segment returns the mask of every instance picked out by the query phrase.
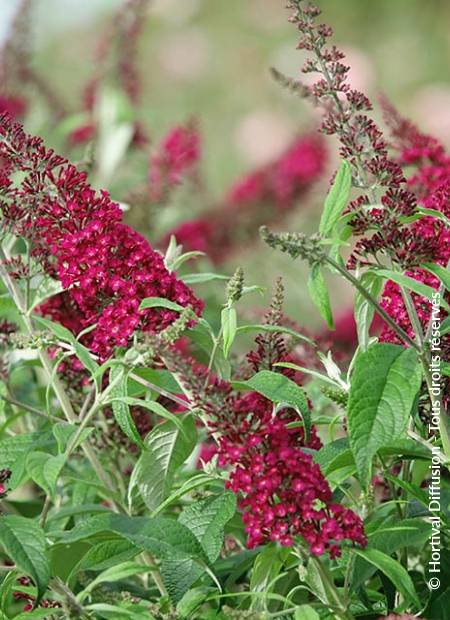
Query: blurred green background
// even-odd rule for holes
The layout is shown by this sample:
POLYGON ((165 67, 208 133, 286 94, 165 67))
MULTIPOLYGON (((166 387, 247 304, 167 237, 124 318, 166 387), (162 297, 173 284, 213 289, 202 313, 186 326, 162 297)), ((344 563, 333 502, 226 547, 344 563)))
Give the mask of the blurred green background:
MULTIPOLYGON (((314 129, 317 121, 315 114, 307 104, 283 91, 270 77, 269 67, 273 66, 292 76, 298 76, 304 54, 295 50, 297 33, 287 20, 289 14, 283 0, 153 0, 149 5, 144 34, 139 43, 141 72, 144 90, 139 113, 153 141, 157 142, 168 128, 193 116, 199 119, 203 140, 202 169, 211 198, 216 199, 241 173, 269 161, 283 150, 297 131, 314 129)), ((375 98, 381 92, 386 94, 403 113, 413 118, 422 128, 438 135, 445 143, 450 143, 450 86, 448 80, 450 53, 450 1, 440 0, 319 0, 324 20, 334 27, 336 44, 347 52, 353 84, 375 98)), ((80 92, 92 73, 95 44, 120 2, 116 0, 33 0, 34 63, 74 112, 80 109, 80 92)), ((225 270, 230 271, 238 264, 244 265, 250 281, 269 285, 279 273, 284 273, 288 284, 288 312, 302 324, 316 325, 318 320, 305 292, 305 271, 300 265, 268 250, 260 243, 233 256, 225 270)), ((314 230, 327 185, 326 179, 285 223, 285 227, 294 230, 314 230)), ((4 36, 15 4, 14 0, 0 0, 0 37, 4 36)), ((334 305, 338 308, 347 304, 349 291, 334 279, 331 286, 334 305)), ((132 179, 145 181, 147 158, 142 157, 133 164, 132 179)), ((127 218, 141 222, 140 215, 130 213, 127 218)), ((330 149, 335 155, 336 145, 330 140, 330 149)), ((112 187, 113 193, 120 192, 120 187, 112 187)))

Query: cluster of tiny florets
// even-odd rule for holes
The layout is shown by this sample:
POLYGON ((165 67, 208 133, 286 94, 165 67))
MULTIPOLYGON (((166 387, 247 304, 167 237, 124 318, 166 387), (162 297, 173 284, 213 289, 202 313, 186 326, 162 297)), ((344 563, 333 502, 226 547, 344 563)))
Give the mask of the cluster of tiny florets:
POLYGON ((198 313, 203 306, 187 286, 165 267, 163 257, 137 232, 122 222, 122 213, 118 204, 113 202, 106 192, 96 193, 87 182, 86 175, 62 158, 45 148, 41 140, 27 136, 20 127, 3 117, 1 121, 0 154, 6 161, 2 186, 4 223, 11 231, 29 240, 32 256, 42 264, 46 272, 60 280, 67 296, 78 313, 82 329, 96 322, 96 327, 88 336, 89 347, 102 358, 109 356, 115 346, 126 346, 132 334, 138 327, 145 332, 166 328, 177 316, 176 312, 162 308, 139 311, 140 302, 147 297, 164 297, 184 306, 191 305, 198 313), (18 186, 12 185, 9 175, 16 170, 24 172, 26 177, 18 186))
POLYGON ((288 428, 288 424, 299 420, 297 414, 290 408, 273 415, 273 403, 255 392, 233 399, 233 429, 227 424, 219 443, 219 464, 233 466, 228 485, 234 492, 241 494, 240 506, 243 511, 243 519, 248 537, 247 545, 251 548, 270 541, 276 541, 285 546, 292 546, 295 536, 300 536, 305 540, 313 554, 318 555, 328 552, 332 558, 341 554, 339 544, 345 539, 364 546, 366 541, 361 520, 353 511, 333 502, 331 490, 318 465, 314 463, 312 455, 303 450, 304 446, 316 450, 322 447, 314 429, 307 441, 302 427, 288 428))

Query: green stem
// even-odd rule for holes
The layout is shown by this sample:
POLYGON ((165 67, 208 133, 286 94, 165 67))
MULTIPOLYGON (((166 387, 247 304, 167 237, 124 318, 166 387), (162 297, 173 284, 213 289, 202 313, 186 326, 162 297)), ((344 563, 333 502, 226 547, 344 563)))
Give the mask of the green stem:
MULTIPOLYGON (((69 423, 76 424, 78 420, 70 401, 59 379, 53 371, 53 367, 49 357, 45 350, 38 350, 39 358, 59 402, 66 419, 69 423)), ((17 308, 21 314, 25 328, 29 336, 35 336, 35 331, 31 319, 26 313, 26 309, 22 297, 21 292, 16 285, 5 268, 3 262, 7 260, 4 250, 0 246, 0 274, 17 308)), ((113 492, 115 491, 111 481, 109 477, 103 468, 95 453, 94 448, 87 443, 82 446, 85 454, 97 475, 106 488, 113 492)), ((119 509, 113 501, 114 508, 119 509)))
POLYGON ((358 279, 353 276, 348 270, 330 257, 326 257, 326 262, 327 262, 356 288, 361 294, 374 308, 379 315, 403 341, 413 348, 419 353, 421 353, 421 349, 418 345, 392 318, 380 305, 376 299, 371 295, 358 279))

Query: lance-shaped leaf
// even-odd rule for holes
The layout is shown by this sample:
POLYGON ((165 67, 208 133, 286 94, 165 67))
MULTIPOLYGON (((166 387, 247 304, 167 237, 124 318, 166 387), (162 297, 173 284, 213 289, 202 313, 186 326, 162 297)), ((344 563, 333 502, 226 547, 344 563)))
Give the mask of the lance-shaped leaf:
POLYGON ((132 473, 129 488, 129 499, 131 503, 131 492, 136 485, 144 501, 150 511, 156 510, 161 503, 170 493, 174 475, 189 456, 195 446, 196 438, 196 431, 194 422, 191 417, 187 417, 176 425, 170 421, 157 425, 147 436, 145 443, 147 449, 143 451, 132 473))
POLYGON ((326 199, 319 226, 319 232, 324 236, 329 236, 332 232, 340 217, 348 201, 350 193, 352 181, 351 168, 348 162, 343 160, 326 199))
POLYGON ((322 317, 325 321, 329 329, 334 329, 334 324, 328 291, 324 277, 319 264, 315 264, 312 268, 308 281, 308 289, 312 300, 314 304, 318 309, 322 317))
POLYGON ((32 578, 37 588, 37 602, 41 599, 47 587, 49 581, 50 575, 49 563, 46 551, 46 544, 44 532, 34 520, 16 515, 7 515, 0 518, 0 542, 7 554, 16 565, 19 568, 32 578))
POLYGON ((354 456, 361 483, 366 487, 370 481, 372 460, 378 449, 403 435, 406 430, 411 411, 421 384, 421 368, 414 350, 391 344, 377 343, 357 356, 352 375, 348 406, 348 418, 350 445, 354 456))
POLYGON ((111 389, 111 402, 114 416, 121 430, 134 442, 140 446, 144 445, 137 430, 130 412, 129 405, 124 401, 127 397, 127 389, 128 381, 127 374, 121 366, 113 366, 110 371, 110 375, 109 379, 110 385, 115 384, 111 389))
POLYGON ((261 394, 273 402, 277 404, 285 403, 296 409, 302 417, 306 437, 309 436, 311 425, 311 416, 310 411, 306 397, 302 389, 293 381, 280 373, 264 370, 256 374, 247 381, 232 383, 238 389, 252 390, 261 394))

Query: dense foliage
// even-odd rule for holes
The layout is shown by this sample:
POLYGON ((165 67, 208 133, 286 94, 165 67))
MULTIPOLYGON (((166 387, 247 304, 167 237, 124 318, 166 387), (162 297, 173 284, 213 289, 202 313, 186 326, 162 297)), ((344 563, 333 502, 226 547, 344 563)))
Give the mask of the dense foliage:
POLYGON ((136 67, 137 42, 146 7, 146 0, 126 0, 99 46, 94 74, 85 88, 82 111, 72 115, 33 67, 26 45, 30 2, 23 1, 1 57, 0 176, 1 245, 0 350, 0 618, 196 619, 375 620, 382 618, 450 619, 450 586, 448 567, 450 438, 447 411, 450 400, 450 157, 437 139, 424 134, 383 99, 388 140, 371 116, 372 104, 364 94, 350 87, 344 53, 329 43, 332 28, 319 22, 320 10, 300 0, 289 0, 290 18, 307 58, 302 70, 317 77, 304 83, 272 70, 279 85, 322 110, 321 133, 338 138, 341 160, 324 198, 318 233, 279 232, 283 222, 325 172, 329 148, 320 132, 297 136, 278 158, 240 178, 219 202, 190 219, 175 223, 165 215, 181 194, 194 202, 204 191, 200 168, 201 138, 196 121, 176 125, 159 143, 151 144, 138 117, 139 77, 136 67), (281 278, 274 282, 270 307, 261 310, 258 283, 249 283, 241 266, 230 275, 217 271, 240 245, 263 243, 309 265, 308 291, 281 278), (318 334, 308 334, 282 311, 286 285, 311 298, 327 327, 318 334), (27 112, 38 97, 46 103, 70 160, 27 131, 27 112), (128 202, 116 202, 104 188, 120 179, 121 163, 138 152, 148 156, 148 175, 128 190, 128 202), (335 322, 327 287, 343 279, 354 288, 354 308, 335 322), (153 246, 126 221, 127 210, 145 209, 153 216, 153 246))

